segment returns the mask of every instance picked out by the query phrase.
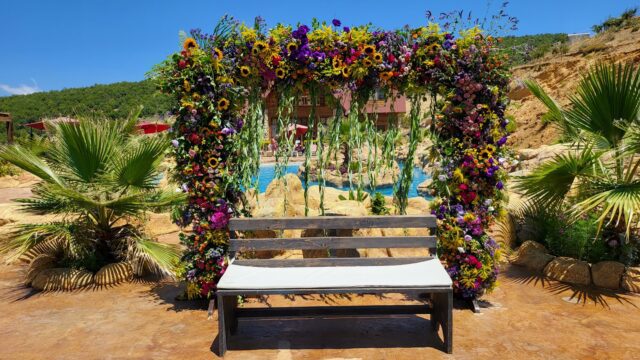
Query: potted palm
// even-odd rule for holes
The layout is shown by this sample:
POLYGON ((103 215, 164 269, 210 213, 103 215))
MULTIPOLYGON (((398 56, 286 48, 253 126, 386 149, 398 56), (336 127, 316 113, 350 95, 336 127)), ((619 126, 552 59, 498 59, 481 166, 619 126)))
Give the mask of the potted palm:
POLYGON ((39 156, 31 150, 19 145, 0 147, 0 158, 43 180, 32 189, 34 197, 20 200, 25 211, 40 214, 56 214, 56 221, 20 226, 12 237, 0 244, 0 253, 6 254, 10 260, 22 259, 30 262, 31 266, 25 283, 45 283, 45 287, 73 287, 72 283, 83 285, 93 282, 93 274, 99 273, 95 283, 108 283, 118 277, 151 273, 166 275, 173 273, 173 267, 179 257, 179 248, 159 243, 145 236, 142 224, 145 212, 160 210, 182 202, 184 196, 173 191, 160 190, 157 185, 161 176, 159 166, 167 151, 168 140, 162 136, 137 136, 135 126, 139 111, 126 120, 81 120, 78 124, 62 123, 49 125, 50 146, 45 156, 39 156), (46 284, 48 279, 36 280, 48 271, 49 275, 58 275, 58 284, 46 284), (106 273, 100 273, 101 269, 111 269, 106 273))

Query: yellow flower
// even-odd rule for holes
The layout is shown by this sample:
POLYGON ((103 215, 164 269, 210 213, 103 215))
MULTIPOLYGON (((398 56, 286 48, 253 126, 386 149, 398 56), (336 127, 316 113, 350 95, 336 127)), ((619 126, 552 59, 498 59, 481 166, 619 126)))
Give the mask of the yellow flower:
POLYGON ((459 168, 455 170, 454 170, 452 178, 457 182, 460 183, 464 182, 464 176, 461 170, 459 168))
POLYGON ((217 108, 220 112, 221 111, 227 110, 230 104, 229 100, 228 100, 225 98, 221 98, 217 103, 217 108))
POLYGON ((216 48, 213 51, 217 60, 221 60, 223 57, 223 53, 220 49, 216 48))
POLYGON ((369 58, 365 58, 363 61, 363 65, 366 67, 369 67, 373 65, 373 63, 369 58))
POLYGON ((220 161, 216 158, 212 157, 208 159, 208 165, 212 168, 216 168, 218 166, 219 162, 220 161))
POLYGON ((281 79, 283 79, 285 77, 286 73, 283 68, 280 68, 276 69, 276 76, 281 79))
POLYGON ((287 44, 286 49, 287 47, 288 52, 291 53, 297 50, 298 49, 298 45, 296 43, 290 42, 292 43, 287 44))
POLYGON ((372 56, 375 52, 376 50, 374 46, 372 45, 366 45, 363 50, 366 55, 372 56))
POLYGON ((190 92, 191 90, 191 84, 186 80, 184 80, 183 83, 184 90, 187 92, 190 92))
POLYGON ((258 55, 262 53, 268 46, 265 42, 261 41, 257 41, 253 44, 252 53, 254 55, 258 55))
POLYGON ((241 76, 246 78, 247 77, 250 75, 250 68, 247 66, 241 66, 240 69, 240 74, 241 76))
POLYGON ((343 77, 348 78, 350 76, 351 72, 351 71, 348 67, 344 67, 341 72, 343 77))
POLYGON ((463 217, 463 218, 466 222, 470 222, 474 220, 475 220, 475 215, 469 212, 467 212, 463 217))
POLYGON ((379 75, 382 80, 386 81, 390 79, 393 75, 393 72, 389 71, 385 72, 383 72, 379 75))
POLYGON ((188 38, 184 41, 183 48, 184 46, 184 50, 188 50, 198 48, 197 42, 192 38, 188 38))
POLYGON ((332 60, 332 65, 334 69, 341 68, 343 63, 341 59, 337 57, 334 57, 332 60))
POLYGON ((486 148, 487 152, 490 152, 488 153, 492 154, 494 153, 496 149, 494 145, 489 144, 486 148))
POLYGON ((372 55, 374 56, 372 56, 375 61, 379 63, 382 62, 383 58, 382 54, 376 52, 376 53, 372 55))

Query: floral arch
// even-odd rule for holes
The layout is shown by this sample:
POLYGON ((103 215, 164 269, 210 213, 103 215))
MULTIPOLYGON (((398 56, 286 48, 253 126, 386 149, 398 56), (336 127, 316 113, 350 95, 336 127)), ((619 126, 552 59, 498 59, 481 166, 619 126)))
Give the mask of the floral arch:
MULTIPOLYGON (((311 143, 319 141, 318 153, 313 160, 318 162, 321 199, 324 186, 322 178, 323 161, 335 145, 336 125, 348 118, 354 146, 366 144, 382 148, 382 167, 393 150, 394 124, 390 124, 391 135, 377 136, 371 132, 372 117, 362 110, 375 91, 390 97, 403 95, 412 101, 407 119, 410 127, 407 164, 412 164, 424 110, 429 110, 430 124, 428 129, 434 141, 433 194, 432 212, 438 217, 439 254, 454 282, 454 293, 460 297, 474 299, 495 287, 498 270, 499 247, 487 233, 488 228, 502 212, 503 186, 506 174, 501 166, 506 156, 507 123, 504 113, 507 102, 508 72, 503 57, 496 49, 497 40, 475 28, 456 34, 444 32, 435 23, 421 28, 392 31, 372 30, 370 26, 342 27, 337 19, 330 24, 314 22, 313 27, 278 25, 267 31, 259 19, 251 28, 224 17, 210 36, 196 29, 182 36, 183 48, 155 69, 162 91, 174 95, 176 120, 173 129, 173 144, 176 163, 175 178, 189 198, 175 219, 180 226, 193 228, 189 234, 181 234, 181 240, 187 248, 182 260, 180 275, 188 284, 188 297, 209 297, 214 294, 217 282, 225 270, 228 236, 227 224, 231 217, 245 215, 243 190, 253 185, 258 169, 263 130, 265 91, 275 91, 278 97, 278 130, 286 139, 297 95, 307 93, 313 106, 308 123, 320 127, 315 140, 309 131, 303 142, 307 145, 304 182, 308 184, 311 143), (343 96, 351 97, 348 116, 336 107, 334 126, 319 126, 313 110, 322 95, 330 102, 343 96), (426 98, 430 98, 429 109, 421 109, 426 98)), ((394 192, 397 210, 402 213, 406 207, 408 187, 411 182, 411 166, 405 166, 394 192)), ((275 154, 285 163, 290 146, 282 145, 275 154)), ((364 171, 354 168, 355 177, 364 171)), ((377 166, 369 166, 366 171, 374 171, 377 166)))

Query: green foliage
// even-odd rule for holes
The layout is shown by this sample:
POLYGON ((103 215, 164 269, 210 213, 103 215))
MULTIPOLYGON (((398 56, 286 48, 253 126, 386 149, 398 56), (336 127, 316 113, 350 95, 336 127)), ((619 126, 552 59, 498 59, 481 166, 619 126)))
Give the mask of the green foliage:
POLYGON ((622 244, 609 234, 599 233, 597 223, 597 216, 593 214, 584 215, 576 219, 566 215, 571 210, 563 207, 528 207, 520 216, 525 217, 532 228, 536 230, 535 240, 545 245, 552 255, 570 257, 593 263, 609 260, 619 261, 631 266, 638 263, 638 246, 632 243, 622 244))
POLYGON ((500 45, 500 49, 509 56, 510 65, 519 65, 541 57, 555 48, 557 51, 564 50, 569 39, 567 34, 541 34, 537 35, 515 36, 509 36, 503 37, 500 45))
POLYGON ((0 253, 8 253, 13 260, 27 254, 50 253, 57 257, 59 264, 85 268, 93 271, 107 263, 119 261, 128 261, 147 270, 165 274, 171 273, 173 264, 178 260, 178 251, 171 246, 151 242, 144 239, 142 230, 134 225, 142 222, 146 211, 160 209, 182 203, 184 195, 157 189, 160 174, 159 165, 168 147, 168 140, 162 136, 140 136, 134 135, 138 112, 126 120, 84 119, 78 124, 63 123, 55 124, 50 130, 51 143, 47 148, 46 158, 38 155, 40 147, 28 148, 19 144, 0 148, 0 158, 40 178, 42 182, 33 188, 34 198, 19 199, 26 211, 38 214, 60 214, 64 220, 46 224, 31 224, 22 227, 13 238, 0 244, 0 253))
POLYGON ((635 25, 637 25, 638 21, 636 18, 638 8, 632 8, 624 11, 620 16, 616 17, 610 17, 602 23, 594 25, 591 29, 596 33, 600 33, 605 32, 610 30, 615 31, 628 27, 635 25))
MULTIPOLYGON (((63 116, 79 117, 88 116, 98 116, 112 119, 125 118, 131 110, 141 105, 145 106, 141 116, 145 117, 167 113, 170 109, 170 100, 168 96, 158 93, 154 83, 149 80, 138 82, 123 82, 104 85, 98 85, 82 88, 77 88, 5 97, 0 97, 0 111, 11 113, 15 123, 17 137, 25 137, 29 131, 20 125, 30 122, 38 121, 42 119, 63 116)), ((6 135, 0 131, 0 142, 5 141, 6 135)))
POLYGON ((338 196, 339 200, 346 201, 344 200, 349 200, 361 202, 365 201, 369 195, 364 191, 360 189, 356 189, 354 190, 350 190, 348 194, 348 198, 343 195, 338 196))
POLYGON ((617 233, 625 233, 629 239, 631 230, 640 216, 640 181, 637 176, 640 161, 637 157, 640 152, 638 129, 640 125, 640 68, 636 65, 598 64, 587 73, 578 86, 577 94, 571 97, 571 105, 569 109, 560 108, 536 83, 526 83, 532 91, 549 109, 547 119, 557 125, 563 132, 563 137, 571 142, 571 153, 558 156, 534 170, 530 175, 520 178, 518 187, 538 206, 570 205, 575 214, 597 213, 598 226, 614 228, 617 233))
POLYGON ((376 192, 373 197, 371 204, 371 210, 374 215, 386 215, 390 214, 390 209, 386 206, 386 202, 383 194, 379 192, 376 192))

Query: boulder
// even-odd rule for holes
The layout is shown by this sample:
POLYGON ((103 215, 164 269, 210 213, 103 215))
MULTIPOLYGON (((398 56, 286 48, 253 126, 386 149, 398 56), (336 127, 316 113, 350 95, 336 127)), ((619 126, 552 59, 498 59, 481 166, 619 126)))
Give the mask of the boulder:
POLYGON ((429 178, 424 181, 417 186, 417 191, 419 195, 425 196, 430 194, 430 187, 433 183, 433 179, 429 178))
POLYGON ((40 254, 34 258, 29 265, 29 268, 24 282, 26 286, 30 286, 33 281, 40 272, 47 269, 54 268, 56 264, 56 259, 54 256, 47 254, 40 254))
POLYGON ((268 185, 264 195, 265 199, 280 198, 287 198, 288 203, 299 204, 304 204, 304 197, 302 185, 300 178, 294 174, 288 173, 280 179, 275 179, 268 185))
POLYGON ((94 280, 97 285, 105 286, 118 284, 118 283, 130 281, 133 277, 133 270, 131 264, 127 262, 121 262, 109 264, 101 268, 95 275, 94 280))
POLYGON ((325 204, 325 215, 342 216, 367 216, 367 211, 365 203, 352 200, 344 200, 333 203, 325 204))
POLYGON ((94 278, 93 274, 84 270, 65 268, 53 268, 41 271, 35 278, 32 283, 32 287, 38 290, 47 291, 68 291, 81 288, 93 284, 94 278))
POLYGON ((554 280, 576 285, 587 285, 591 284, 591 275, 589 263, 575 259, 566 257, 555 257, 544 269, 544 275, 554 280))
POLYGON ((601 261, 591 266, 591 272, 594 285, 604 288, 613 289, 619 289, 621 284, 621 280, 625 270, 624 264, 614 261, 601 261))
POLYGON ((406 211, 407 215, 422 215, 431 213, 430 205, 429 201, 422 197, 413 197, 408 199, 406 211))
POLYGON ((640 293, 640 267, 629 267, 625 272, 622 278, 622 288, 627 291, 636 293, 640 293))
POLYGON ((542 272, 549 263, 555 258, 554 256, 538 250, 528 251, 529 252, 518 253, 512 262, 517 265, 523 266, 530 270, 538 272, 542 272))

